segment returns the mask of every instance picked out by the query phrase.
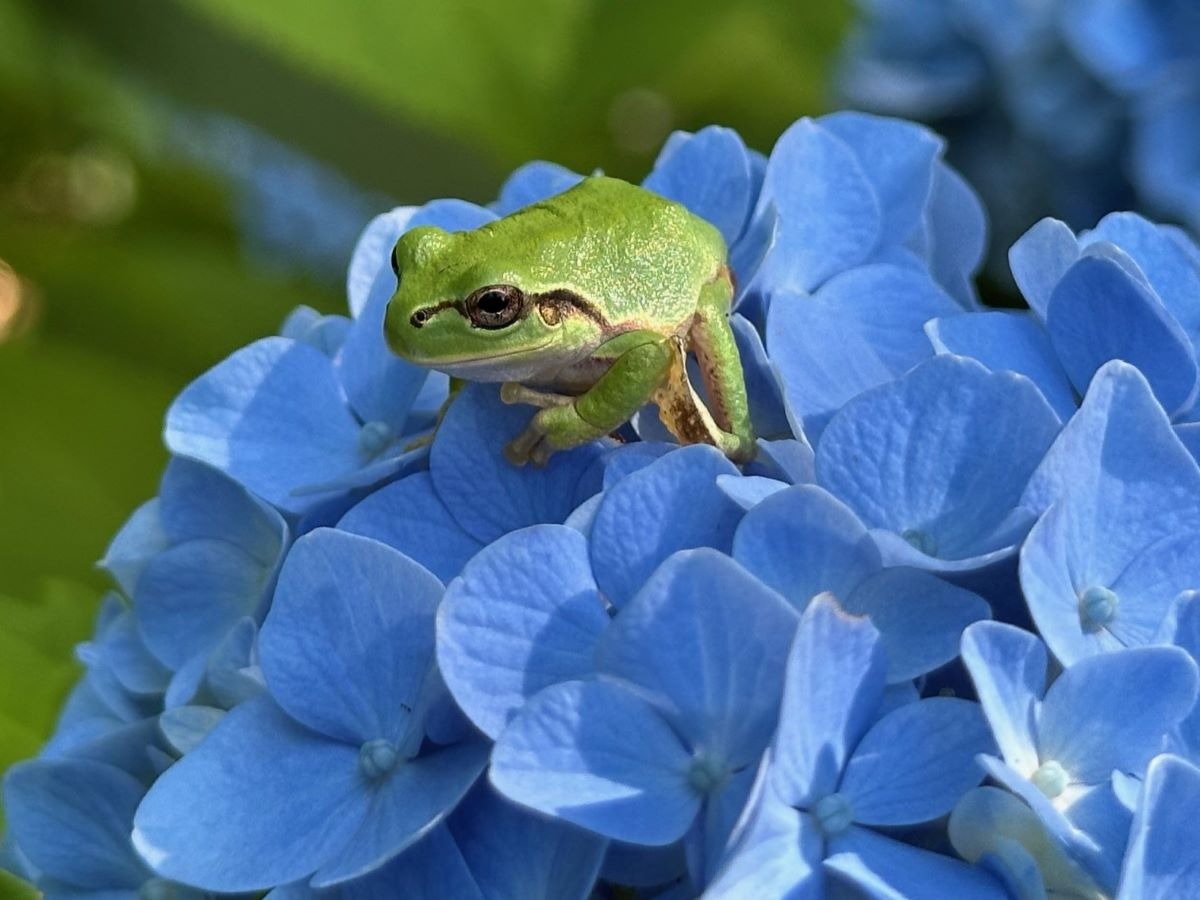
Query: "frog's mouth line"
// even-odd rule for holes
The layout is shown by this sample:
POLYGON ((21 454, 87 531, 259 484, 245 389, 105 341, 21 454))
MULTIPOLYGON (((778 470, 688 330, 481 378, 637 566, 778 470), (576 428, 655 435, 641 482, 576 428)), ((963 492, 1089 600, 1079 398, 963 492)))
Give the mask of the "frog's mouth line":
POLYGON ((545 349, 556 341, 553 337, 534 346, 493 354, 435 358, 421 358, 411 357, 410 361, 419 365, 434 367, 455 366, 470 367, 474 364, 484 365, 498 360, 511 358, 529 354, 533 354, 545 349))

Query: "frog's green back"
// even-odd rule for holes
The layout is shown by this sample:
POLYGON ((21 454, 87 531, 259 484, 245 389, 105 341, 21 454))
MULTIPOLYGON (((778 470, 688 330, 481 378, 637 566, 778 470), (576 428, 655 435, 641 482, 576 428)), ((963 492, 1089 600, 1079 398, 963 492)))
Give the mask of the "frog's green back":
POLYGON ((727 254, 718 229, 687 211, 683 206, 618 179, 594 175, 565 192, 460 237, 469 247, 464 257, 487 261, 490 272, 471 271, 469 280, 519 283, 525 291, 544 292, 565 288, 600 305, 611 321, 625 323, 643 321, 652 327, 680 323, 694 310, 700 287, 713 278, 727 254))

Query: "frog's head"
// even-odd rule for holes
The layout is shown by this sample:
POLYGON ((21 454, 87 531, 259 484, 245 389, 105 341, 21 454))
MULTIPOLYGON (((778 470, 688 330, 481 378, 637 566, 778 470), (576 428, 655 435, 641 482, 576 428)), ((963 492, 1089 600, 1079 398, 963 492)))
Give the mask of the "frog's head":
POLYGON ((449 233, 436 227, 419 227, 402 234, 391 256, 399 284, 387 307, 385 333, 392 351, 411 362, 477 381, 520 380, 527 372, 546 366, 545 351, 563 338, 563 317, 539 294, 527 276, 482 232, 449 233))

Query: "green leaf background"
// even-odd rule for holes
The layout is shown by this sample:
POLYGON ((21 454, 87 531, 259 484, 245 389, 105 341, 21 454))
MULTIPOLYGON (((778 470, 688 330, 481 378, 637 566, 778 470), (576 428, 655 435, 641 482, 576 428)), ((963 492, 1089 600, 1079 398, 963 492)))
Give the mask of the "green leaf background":
MULTIPOLYGON (((243 120, 323 162, 360 186, 410 204, 449 194, 486 202, 512 167, 533 157, 640 179, 669 130, 719 123, 735 126, 751 145, 764 150, 798 116, 823 112, 829 64, 851 15, 846 2, 804 4, 789 0, 460 0, 408 3, 391 0, 108 0, 0 0, 0 559, 0 769, 38 750, 77 671, 71 647, 86 636, 106 582, 94 567, 112 533, 135 506, 152 495, 166 456, 159 437, 165 406, 181 387, 232 349, 274 329, 289 309, 302 302, 331 312, 343 308, 340 285, 294 271, 256 267, 240 250, 230 187, 221 176, 163 154, 164 109, 217 111, 243 120), (82 194, 72 174, 97 158, 102 177, 82 194)), ((0 879, 0 897, 19 895, 14 881, 0 879)))

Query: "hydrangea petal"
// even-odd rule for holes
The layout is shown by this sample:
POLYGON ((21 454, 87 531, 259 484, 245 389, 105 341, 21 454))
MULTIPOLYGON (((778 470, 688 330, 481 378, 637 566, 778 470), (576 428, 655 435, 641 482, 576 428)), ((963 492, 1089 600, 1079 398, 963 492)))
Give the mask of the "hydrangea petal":
MULTIPOLYGON (((1105 544, 1089 545, 1080 541, 1081 523, 1073 507, 1080 505, 1067 497, 1050 508, 1031 531, 1021 551, 1019 571, 1021 584, 1030 613, 1042 637, 1058 659, 1068 666, 1089 655, 1108 652, 1122 647, 1122 642, 1106 627, 1086 628, 1081 613, 1081 594, 1094 584, 1104 587, 1108 579, 1101 573, 1095 582, 1088 573, 1096 567, 1085 557, 1092 552, 1105 553, 1105 544)), ((1129 604, 1118 607, 1118 615, 1124 615, 1129 604)))
POLYGON ((1148 547, 1131 562, 1112 583, 1111 587, 1118 597, 1137 601, 1122 604, 1117 615, 1107 628, 1127 646, 1149 643, 1155 639, 1176 597, 1199 582, 1196 574, 1200 569, 1200 532, 1165 538, 1148 547))
POLYGON ((540 524, 508 534, 485 548, 448 587, 438 614, 437 649, 440 670, 456 701, 477 727, 495 739, 513 715, 534 694, 551 684, 590 677, 594 671, 595 644, 610 621, 590 571, 586 539, 571 527, 540 524))
POLYGON ((982 202, 963 177, 939 159, 935 164, 933 185, 929 204, 926 210, 926 223, 930 246, 928 253, 932 275, 963 308, 972 309, 979 305, 973 284, 974 275, 982 262, 987 242, 987 219, 982 202))
POLYGON ((378 215, 369 222, 363 231, 352 253, 347 276, 347 292, 351 314, 357 317, 366 306, 372 294, 391 294, 395 288, 395 277, 390 268, 389 259, 394 246, 402 233, 407 230, 409 221, 417 211, 417 207, 397 207, 378 215))
POLYGON ((1015 280, 1029 306, 1040 319, 1045 322, 1052 292, 1067 270, 1080 258, 1080 246, 1072 229, 1063 222, 1052 218, 1044 218, 1022 235, 1009 250, 1009 264, 1015 280))
POLYGON ((355 413, 363 422, 383 422, 397 435, 403 434, 410 409, 425 381, 428 372, 393 354, 386 343, 384 321, 390 294, 373 292, 369 302, 359 313, 348 333, 344 344, 334 361, 339 380, 355 413))
POLYGON ((975 685, 977 695, 1001 752, 1008 764, 1020 773, 1031 774, 1040 763, 1035 728, 1038 704, 1045 692, 1048 670, 1048 659, 1045 647, 1034 635, 1010 625, 992 622, 980 622, 970 626, 963 632, 962 657, 975 685))
POLYGON ((826 491, 814 485, 798 485, 778 491, 755 506, 742 520, 735 532, 732 551, 734 559, 769 586, 780 592, 793 606, 802 611, 811 599, 824 590, 844 598, 866 578, 881 568, 879 552, 865 527, 849 509, 826 491))
POLYGON ((759 200, 759 209, 772 204, 780 217, 775 243, 760 271, 768 270, 773 284, 809 292, 833 275, 864 261, 877 244, 883 219, 877 197, 849 145, 808 117, 790 126, 777 141, 768 163, 759 200))
POLYGON ((925 362, 896 382, 871 390, 847 404, 832 420, 816 450, 817 481, 851 508, 868 525, 908 537, 928 556, 956 561, 997 549, 989 539, 1003 519, 1012 513, 1027 481, 1059 429, 1057 417, 1031 382, 1012 373, 990 373, 975 361, 941 355, 925 362))
POLYGON ((369 814, 358 829, 326 864, 318 869, 311 882, 317 888, 338 884, 377 869, 433 829, 459 803, 487 763, 487 746, 481 742, 467 742, 434 751, 403 762, 373 791, 369 814))
POLYGON ((530 407, 501 404, 494 385, 469 384, 458 393, 440 425, 431 450, 430 470, 435 490, 459 525, 479 542, 488 543, 513 530, 533 524, 563 522, 573 509, 599 488, 598 474, 593 465, 604 452, 603 444, 595 443, 554 455, 545 467, 514 467, 503 455, 503 446, 526 427, 535 411, 530 407))
POLYGON ((1195 400, 1198 374, 1194 348, 1179 325, 1145 287, 1110 260, 1088 256, 1073 265, 1054 288, 1047 312, 1047 327, 1057 355, 1078 391, 1084 390, 1100 367, 1111 359, 1120 359, 1139 367, 1170 415, 1188 407, 1195 400))
POLYGON ((978 704, 957 698, 935 697, 900 706, 871 726, 847 761, 838 792, 850 802, 857 823, 878 826, 906 825, 931 820, 948 813, 963 794, 982 780, 984 774, 975 762, 975 754, 992 751, 994 745, 978 704))
POLYGON ((295 496, 294 490, 353 472, 366 462, 358 446, 359 427, 345 406, 328 359, 313 347, 273 336, 262 339, 236 352, 190 384, 168 409, 164 438, 171 452, 212 465, 275 505, 290 512, 302 512, 316 501, 313 496, 295 496))
POLYGON ((701 797, 686 781, 690 755, 672 729, 651 706, 624 688, 601 681, 563 683, 547 688, 533 698, 500 736, 493 751, 490 778, 498 790, 518 803, 614 839, 651 845, 666 845, 682 837, 700 809, 701 797))
POLYGON ((990 617, 989 605, 978 595, 917 569, 899 567, 884 570, 868 577, 847 596, 843 605, 848 613, 868 616, 879 632, 885 650, 888 684, 896 684, 920 676, 954 659, 958 654, 962 632, 970 623, 990 617))
POLYGON ((133 844, 158 874, 212 891, 253 891, 293 881, 312 873, 353 834, 366 815, 371 800, 358 769, 359 747, 325 740, 290 720, 268 697, 249 701, 231 711, 201 745, 165 772, 151 789, 136 813, 133 844))
POLYGON ((1166 900, 1200 894, 1200 847, 1194 839, 1195 811, 1200 808, 1200 770, 1177 757, 1164 755, 1156 758, 1149 766, 1141 805, 1135 817, 1117 900, 1166 900))
MULTIPOLYGON (((427 835, 382 867, 350 883, 318 891, 306 886, 295 896, 289 894, 277 900, 394 900, 399 897, 412 898, 436 897, 448 900, 490 900, 482 892, 447 827, 440 825, 434 827, 427 835)), ((277 890, 268 895, 269 900, 276 900, 277 890)))
POLYGON ((718 475, 717 483, 721 490, 743 510, 750 510, 767 498, 788 488, 788 483, 767 477, 748 475, 735 476, 729 475, 718 475))
POLYGON ((172 457, 162 476, 159 493, 162 525, 174 543, 196 538, 223 540, 236 544, 266 567, 274 567, 288 535, 287 525, 276 510, 256 498, 243 487, 218 470, 182 457, 172 457))
POLYGON ((727 553, 742 510, 721 490, 716 481, 718 475, 738 475, 736 467, 715 448, 703 444, 680 448, 621 480, 605 493, 591 530, 591 560, 597 581, 606 598, 616 607, 624 606, 662 561, 677 550, 709 546, 727 553))
POLYGON ((281 571, 273 607, 259 637, 263 670, 272 695, 291 715, 322 733, 355 743, 381 738, 398 742, 405 736, 434 658, 434 613, 444 589, 434 576, 402 554, 372 539, 321 528, 296 541, 281 571))
POLYGON ((1130 648, 1080 660, 1063 672, 1046 693, 1037 727, 1042 761, 1052 759, 1060 763, 1074 781, 1095 784, 1106 781, 1113 770, 1140 773, 1160 746, 1166 734, 1190 711, 1197 697, 1198 676, 1196 663, 1178 647, 1161 646, 1130 648))
POLYGON ((829 595, 821 595, 812 602, 802 617, 788 659, 781 718, 773 746, 772 781, 782 801, 802 807, 836 790, 845 762, 872 721, 883 695, 885 668, 882 645, 876 630, 866 618, 847 616, 829 595))
POLYGON ((762 474, 792 484, 811 483, 815 481, 814 464, 814 452, 808 441, 801 439, 789 439, 769 440, 759 439, 758 444, 758 456, 747 468, 748 473, 762 474))
POLYGON ((932 189, 935 160, 942 152, 943 142, 930 130, 914 123, 851 111, 842 111, 823 116, 819 123, 855 150, 856 156, 879 201, 882 217, 882 235, 884 240, 901 244, 919 224, 932 189))
POLYGON ((506 216, 520 209, 568 190, 585 177, 556 163, 544 161, 533 161, 520 166, 512 173, 501 187, 498 200, 493 205, 494 211, 500 216, 506 216))
MULTIPOLYGON (((102 665, 110 671, 124 690, 136 695, 157 695, 163 693, 170 679, 170 673, 148 649, 139 632, 135 618, 131 611, 122 608, 121 614, 107 624, 94 640, 77 647, 75 655, 89 666, 102 665)), ((115 601, 115 595, 110 595, 109 599, 115 601)))
POLYGON ((830 844, 830 855, 824 860, 825 867, 875 900, 901 900, 920 896, 935 884, 940 895, 966 897, 976 900, 1003 900, 1009 896, 1001 883, 981 868, 974 867, 954 858, 908 845, 863 828, 853 827, 830 844))
POLYGON ((1132 813, 1122 802, 1116 793, 1111 779, 1082 789, 1078 786, 1069 787, 1070 803, 1066 810, 1067 817, 1075 827, 1084 833, 1098 846, 1100 853, 1109 860, 1113 868, 1119 868, 1127 846, 1132 818, 1132 813))
POLYGON ((751 164, 744 144, 736 132, 728 128, 709 126, 696 133, 668 142, 651 172, 643 182, 645 188, 684 205, 694 214, 710 222, 721 231, 727 246, 732 246, 743 231, 753 198, 751 192, 752 185, 751 164))
POLYGON ((769 741, 777 718, 783 668, 797 617, 785 601, 726 556, 707 548, 675 553, 663 563, 602 635, 596 649, 596 665, 603 674, 630 682, 640 694, 664 711, 681 737, 735 769, 757 760, 769 741))
MULTIPOLYGON (((1106 518, 1138 521, 1137 529, 1109 529, 1103 546, 1108 558, 1130 560, 1137 549, 1162 536, 1200 530, 1200 468, 1174 435, 1166 415, 1142 373, 1127 363, 1113 360, 1096 373, 1078 414, 1066 425, 1031 478, 1020 503, 1041 513, 1060 497, 1069 496, 1093 509, 1106 511, 1106 518)), ((1100 547, 1099 543, 1080 535, 1082 547, 1100 547)))
POLYGON ((400 551, 426 568, 446 584, 459 573, 467 562, 483 545, 463 529, 448 511, 434 489, 432 478, 428 472, 417 472, 373 492, 349 510, 338 523, 338 529, 378 540, 400 551))
POLYGON ((1076 396, 1070 381, 1058 360, 1047 332, 1029 313, 989 311, 960 314, 933 320, 926 325, 926 331, 936 351, 974 358, 993 371, 1011 371, 1021 374, 1033 381, 1062 421, 1067 421, 1077 408, 1076 396))
POLYGON ((1200 463, 1200 422, 1190 422, 1177 425, 1173 429, 1177 438, 1194 458, 1200 463))
POLYGON ((820 864, 824 851, 824 841, 815 820, 776 799, 768 798, 758 805, 742 837, 704 895, 712 900, 740 900, 747 897, 776 897, 788 900, 818 900, 826 895, 820 864))
POLYGON ((4 777, 4 802, 9 831, 19 837, 21 850, 36 868, 55 879, 95 889, 137 889, 148 876, 129 843, 130 824, 145 789, 134 777, 112 766, 88 760, 64 759, 37 759, 16 764, 4 777))
POLYGON ((731 836, 755 789, 760 767, 749 765, 732 774, 719 788, 707 794, 701 816, 684 840, 688 869, 692 884, 708 884, 717 873, 724 861, 731 836))
POLYGON ((177 545, 157 555, 142 573, 134 598, 136 615, 142 634, 154 655, 174 671, 197 654, 211 650, 239 619, 258 614, 271 572, 238 545, 221 540, 197 539, 177 545))
POLYGON ((96 565, 105 570, 126 596, 132 596, 141 573, 151 559, 170 545, 170 538, 164 528, 161 518, 161 502, 156 498, 139 506, 124 523, 108 545, 104 556, 96 565))
POLYGON ((1108 240, 1129 254, 1138 265, 1156 294, 1186 334, 1191 335, 1193 346, 1200 341, 1200 266, 1167 229, 1131 212, 1117 212, 1105 216, 1094 229, 1082 238, 1085 245, 1095 240, 1108 240))
POLYGON ((778 368, 768 355, 761 336, 749 319, 739 313, 734 313, 729 319, 742 365, 752 423, 759 441, 790 439, 794 430, 788 419, 779 379, 778 368))
POLYGON ((224 710, 202 705, 183 705, 166 711, 160 716, 159 726, 170 745, 181 756, 193 751, 221 720, 225 714, 224 710))
POLYGON ((449 828, 475 879, 481 885, 486 900, 583 900, 589 895, 603 860, 607 842, 597 836, 578 828, 522 810, 506 800, 485 783, 474 789, 449 820, 449 828))
POLYGON ((925 272, 884 265, 860 266, 832 278, 812 297, 779 294, 773 298, 767 322, 767 346, 778 369, 786 403, 792 415, 803 419, 805 431, 815 442, 836 410, 866 390, 890 382, 933 354, 923 328, 927 320, 959 312, 959 308, 925 272))

